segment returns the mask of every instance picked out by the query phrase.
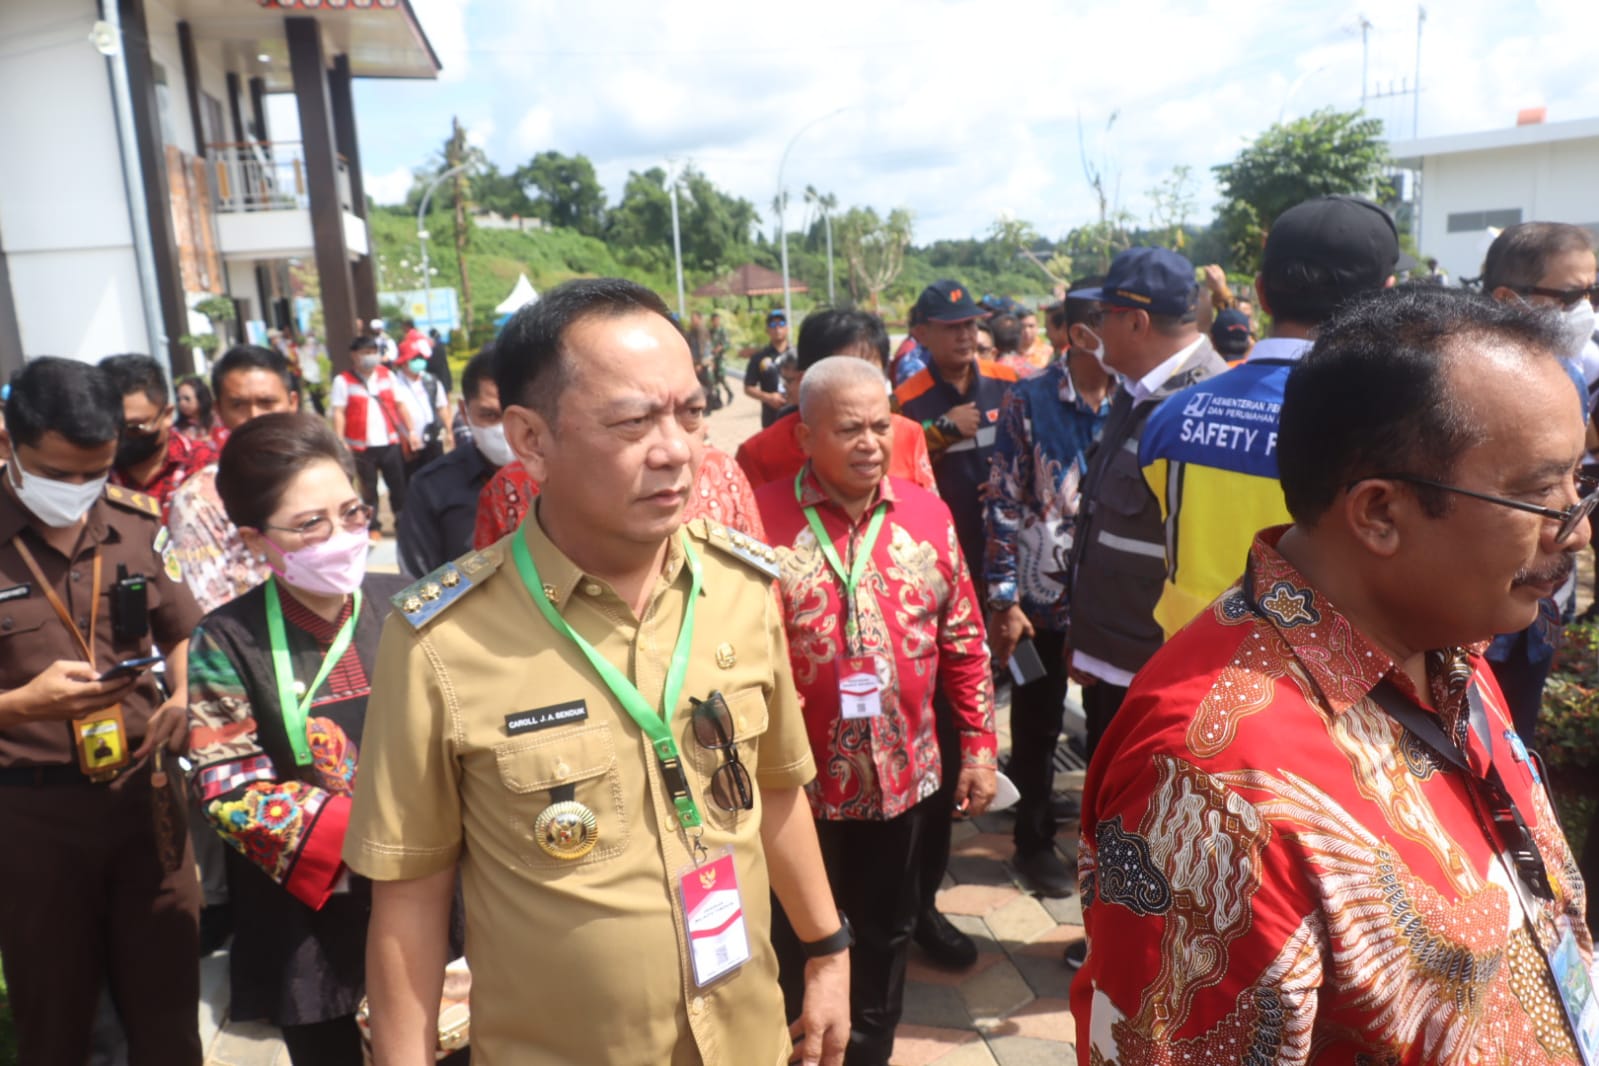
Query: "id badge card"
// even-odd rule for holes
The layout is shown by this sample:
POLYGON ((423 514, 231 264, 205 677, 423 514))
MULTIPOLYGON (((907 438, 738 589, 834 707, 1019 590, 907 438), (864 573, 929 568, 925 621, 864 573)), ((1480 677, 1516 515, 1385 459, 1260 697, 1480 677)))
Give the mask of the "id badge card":
POLYGON ((71 725, 80 769, 91 780, 101 781, 109 779, 131 761, 122 706, 118 703, 72 721, 71 725))
POLYGON ((692 964, 697 987, 704 987, 741 966, 751 958, 751 952, 731 847, 724 847, 708 862, 685 870, 678 877, 692 964))
POLYGON ((1599 1066, 1599 1000, 1594 987, 1599 981, 1599 963, 1591 970, 1584 968, 1576 939, 1568 926, 1550 957, 1551 969, 1583 1062, 1589 1066, 1599 1066))
POLYGON ((840 659, 839 674, 839 697, 842 718, 852 720, 876 717, 882 713, 882 687, 877 656, 852 656, 840 659))

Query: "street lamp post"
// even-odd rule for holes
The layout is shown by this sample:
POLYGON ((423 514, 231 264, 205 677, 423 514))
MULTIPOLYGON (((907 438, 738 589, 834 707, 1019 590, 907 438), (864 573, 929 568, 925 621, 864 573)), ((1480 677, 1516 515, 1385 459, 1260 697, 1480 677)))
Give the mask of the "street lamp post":
POLYGON ((461 164, 442 172, 426 189, 417 213, 417 233, 420 244, 425 297, 426 316, 429 328, 432 328, 431 281, 428 246, 429 233, 423 224, 432 195, 441 184, 468 168, 470 164, 461 164))
POLYGON ((804 133, 815 126, 857 105, 846 105, 813 120, 800 128, 789 141, 780 160, 777 187, 778 196, 777 201, 779 233, 780 237, 783 281, 785 319, 792 322, 791 298, 788 257, 787 235, 784 217, 786 210, 783 176, 787 159, 792 149, 804 133))
POLYGON ((671 181, 671 211, 674 255, 675 259, 678 315, 681 322, 686 320, 686 302, 679 220, 678 189, 678 175, 673 162, 669 160, 668 165, 673 167, 671 181))

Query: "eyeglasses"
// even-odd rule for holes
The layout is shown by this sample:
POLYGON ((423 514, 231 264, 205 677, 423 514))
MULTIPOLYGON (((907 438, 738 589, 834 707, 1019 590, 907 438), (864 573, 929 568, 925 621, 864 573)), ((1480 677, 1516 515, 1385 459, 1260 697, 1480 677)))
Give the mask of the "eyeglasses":
POLYGON ((169 405, 164 408, 151 420, 143 423, 128 423, 123 426, 123 436, 153 436, 160 431, 163 421, 172 411, 172 407, 169 405))
POLYGON ((1557 544, 1567 541, 1582 521, 1590 515, 1599 504, 1599 481, 1589 478, 1579 478, 1577 482, 1579 502, 1567 509, 1556 509, 1466 489, 1419 476, 1399 473, 1384 473, 1365 476, 1346 485, 1346 490, 1365 480, 1393 480, 1419 485, 1476 499, 1539 516, 1559 523, 1555 540, 1557 544))
MULTIPOLYGON (((267 525, 263 528, 298 534, 308 542, 317 542, 328 539, 332 534, 332 521, 327 515, 319 515, 294 526, 281 526, 267 525)), ((339 522, 346 532, 361 532, 369 527, 374 512, 373 508, 363 503, 353 505, 340 513, 339 522)))
POLYGON ((714 690, 704 702, 691 697, 693 730, 697 742, 706 749, 722 752, 726 759, 711 778, 711 797, 722 810, 731 812, 754 809, 754 793, 749 773, 741 761, 733 733, 732 718, 722 694, 714 690))
POLYGON ((1535 286, 1519 286, 1512 289, 1520 295, 1534 295, 1554 300, 1564 309, 1569 310, 1585 299, 1591 302, 1599 302, 1599 286, 1564 290, 1535 286))

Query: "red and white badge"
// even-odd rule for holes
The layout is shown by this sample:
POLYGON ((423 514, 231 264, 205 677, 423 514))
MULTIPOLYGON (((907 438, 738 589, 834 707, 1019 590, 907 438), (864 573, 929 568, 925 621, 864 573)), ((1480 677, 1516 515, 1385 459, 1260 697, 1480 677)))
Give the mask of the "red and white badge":
POLYGON ((704 987, 747 962, 751 954, 731 847, 725 847, 714 860, 684 871, 678 877, 696 986, 704 987))
POLYGON ((877 656, 853 656, 840 659, 839 672, 839 697, 842 717, 847 720, 876 717, 882 713, 883 670, 877 656))

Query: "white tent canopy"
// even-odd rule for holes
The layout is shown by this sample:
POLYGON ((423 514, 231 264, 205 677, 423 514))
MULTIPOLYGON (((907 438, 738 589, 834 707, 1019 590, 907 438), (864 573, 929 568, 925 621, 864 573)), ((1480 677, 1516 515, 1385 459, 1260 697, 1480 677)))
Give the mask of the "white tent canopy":
POLYGON ((536 302, 539 298, 538 294, 529 281, 525 274, 520 274, 518 281, 510 293, 496 308, 496 314, 510 315, 525 306, 536 302))

